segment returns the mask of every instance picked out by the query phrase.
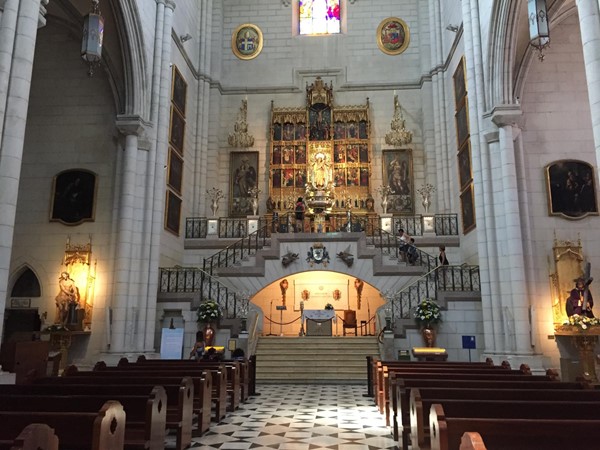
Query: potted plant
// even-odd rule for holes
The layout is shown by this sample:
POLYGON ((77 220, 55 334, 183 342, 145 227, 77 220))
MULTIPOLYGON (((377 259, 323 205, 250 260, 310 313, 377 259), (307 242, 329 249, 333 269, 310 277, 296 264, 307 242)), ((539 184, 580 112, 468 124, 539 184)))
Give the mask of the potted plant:
POLYGON ((199 305, 197 312, 197 319, 198 323, 205 323, 204 332, 204 340, 206 346, 214 346, 215 330, 213 326, 222 316, 219 306, 214 300, 205 300, 199 305))
POLYGON ((420 327, 422 336, 426 347, 432 347, 435 345, 436 331, 434 326, 442 321, 441 310, 440 306, 432 299, 425 299, 417 306, 414 313, 414 317, 417 324, 420 327))

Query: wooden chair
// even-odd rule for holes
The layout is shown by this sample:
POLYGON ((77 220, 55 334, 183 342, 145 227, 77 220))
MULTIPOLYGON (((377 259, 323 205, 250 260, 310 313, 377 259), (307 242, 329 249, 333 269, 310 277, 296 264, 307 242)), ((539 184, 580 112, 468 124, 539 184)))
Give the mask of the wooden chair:
POLYGON ((343 329, 343 335, 346 336, 346 330, 349 329, 353 329, 356 337, 357 335, 357 326, 356 311, 354 310, 344 310, 343 329))

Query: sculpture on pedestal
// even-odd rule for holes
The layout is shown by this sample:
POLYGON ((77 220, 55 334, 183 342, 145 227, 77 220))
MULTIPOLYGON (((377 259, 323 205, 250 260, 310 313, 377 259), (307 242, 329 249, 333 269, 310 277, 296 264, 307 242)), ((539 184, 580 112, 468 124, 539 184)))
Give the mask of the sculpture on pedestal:
POLYGON ((209 190, 206 191, 206 192, 211 200, 211 209, 213 217, 216 217, 219 207, 219 203, 220 199, 224 198, 224 195, 222 190, 214 187, 209 190))
POLYGON ((429 208, 431 204, 431 196, 435 191, 436 190, 434 186, 428 183, 421 187, 422 188, 417 189, 417 193, 421 196, 422 200, 422 204, 424 208, 425 213, 427 214, 429 210, 429 208))

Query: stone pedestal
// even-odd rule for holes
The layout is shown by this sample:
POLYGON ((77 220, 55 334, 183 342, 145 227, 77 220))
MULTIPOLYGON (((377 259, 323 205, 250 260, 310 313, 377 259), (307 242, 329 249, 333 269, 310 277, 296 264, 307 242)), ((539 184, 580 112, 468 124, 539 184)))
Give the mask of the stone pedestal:
POLYGON ((555 331, 555 335, 561 357, 561 367, 563 381, 575 381, 576 378, 581 376, 595 383, 598 382, 598 378, 595 365, 595 356, 597 352, 598 338, 600 335, 600 326, 593 326, 589 327, 585 330, 578 326, 572 325, 565 325, 560 327, 555 331))
POLYGON ((257 231, 258 229, 259 222, 260 216, 256 215, 250 215, 252 216, 247 216, 247 225, 248 235, 253 233, 257 231))
POLYGON ((211 236, 216 237, 218 234, 218 219, 214 218, 210 219, 208 219, 207 230, 207 236, 211 236))
POLYGON ((432 237, 436 235, 435 230, 435 217, 432 215, 423 215, 422 218, 422 224, 423 236, 426 237, 432 237))
POLYGON ((394 234, 393 233, 393 215, 388 213, 384 214, 380 214, 380 227, 383 231, 394 234))

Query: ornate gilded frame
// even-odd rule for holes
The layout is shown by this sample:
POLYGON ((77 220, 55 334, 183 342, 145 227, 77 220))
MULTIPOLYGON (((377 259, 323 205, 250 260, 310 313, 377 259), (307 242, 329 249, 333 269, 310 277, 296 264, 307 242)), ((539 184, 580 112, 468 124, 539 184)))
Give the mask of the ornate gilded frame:
POLYGON ((554 272, 550 273, 552 304, 553 323, 555 328, 565 323, 567 319, 566 308, 566 302, 571 290, 574 286, 574 280, 583 275, 584 257, 581 241, 560 240, 555 237, 552 252, 553 252, 554 272))
POLYGON ((165 229, 171 232, 179 237, 180 231, 181 213, 182 199, 177 196, 173 191, 167 190, 166 195, 165 222, 165 229))
POLYGON ((250 60, 256 58, 262 50, 264 41, 262 32, 259 27, 253 24, 246 23, 239 26, 235 29, 232 35, 231 48, 236 57, 243 60, 250 60))
POLYGON ((171 96, 173 104, 181 113, 184 118, 186 114, 187 86, 187 84, 177 66, 173 65, 172 83, 172 87, 171 96))
POLYGON ((474 191, 472 183, 460 194, 461 208, 461 212, 463 229, 463 233, 465 235, 476 227, 475 207, 474 200, 474 191))
POLYGON ((582 219, 590 215, 598 215, 598 208, 595 182, 596 178, 593 166, 585 161, 566 159, 552 162, 545 167, 549 215, 554 215, 573 220, 582 219))
POLYGON ((410 30, 406 22, 399 18, 395 17, 390 17, 383 20, 379 25, 377 29, 377 45, 382 52, 388 55, 398 55, 404 52, 410 43, 410 30), (395 32, 400 35, 396 37, 395 32), (399 42, 394 42, 396 38, 399 42))

